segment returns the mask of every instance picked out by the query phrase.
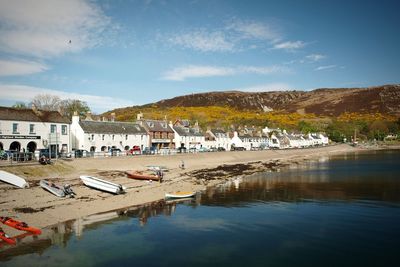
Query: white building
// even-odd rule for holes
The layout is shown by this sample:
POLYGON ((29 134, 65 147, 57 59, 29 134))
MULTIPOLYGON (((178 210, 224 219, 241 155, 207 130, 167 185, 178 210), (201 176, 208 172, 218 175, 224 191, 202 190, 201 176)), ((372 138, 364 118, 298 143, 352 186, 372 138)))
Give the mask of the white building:
POLYGON ((68 118, 64 117, 57 111, 48 111, 38 110, 34 107, 31 109, 21 109, 5 107, 0 107, 0 150, 9 150, 21 152, 33 152, 38 149, 42 149, 50 147, 51 151, 68 152, 71 150, 70 141, 70 122, 68 118))
POLYGON ((190 127, 190 124, 188 120, 177 120, 174 124, 170 123, 170 126, 174 132, 174 142, 176 148, 184 147, 187 149, 195 149, 197 150, 203 147, 206 147, 205 140, 205 136, 201 133, 200 129, 197 124, 193 127, 190 127))
POLYGON ((149 137, 145 129, 138 124, 130 122, 100 121, 80 120, 79 116, 74 115, 72 118, 71 130, 72 144, 73 149, 80 149, 92 152, 106 152, 112 148, 116 148, 122 151, 131 149, 134 146, 139 146, 143 150, 144 148, 149 146, 149 137))
POLYGON ((227 151, 229 151, 230 150, 231 140, 229 137, 228 132, 227 134, 224 130, 218 129, 211 129, 206 131, 206 147, 209 148, 223 148, 227 151))

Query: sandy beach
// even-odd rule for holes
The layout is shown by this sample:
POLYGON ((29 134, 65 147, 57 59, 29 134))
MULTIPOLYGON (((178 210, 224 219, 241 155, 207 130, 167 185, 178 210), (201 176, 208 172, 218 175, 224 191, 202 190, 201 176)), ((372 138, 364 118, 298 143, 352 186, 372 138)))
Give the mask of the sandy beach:
MULTIPOLYGON (((70 161, 59 160, 53 165, 38 165, 2 167, 0 168, 25 178, 31 184, 29 189, 19 189, 4 183, 0 183, 0 192, 1 196, 0 205, 0 216, 9 216, 41 228, 89 215, 151 202, 164 199, 164 193, 178 191, 199 191, 237 176, 263 171, 280 169, 291 164, 297 164, 303 161, 364 149, 343 144, 331 146, 307 149, 224 152, 188 154, 182 154, 163 156, 158 155, 121 157, 75 159, 70 161), (91 175, 124 185, 127 189, 125 194, 117 195, 99 191, 86 187, 79 178, 79 175, 91 175), (165 173, 164 179, 162 183, 128 179, 124 172, 128 170, 145 170, 147 165, 159 165, 167 167, 169 171, 165 173), (58 198, 40 187, 38 182, 42 179, 49 179, 60 185, 70 184, 77 195, 75 198, 58 198), (186 169, 178 168, 183 159, 186 169)), ((7 229, 7 233, 13 234, 13 229, 7 229)))

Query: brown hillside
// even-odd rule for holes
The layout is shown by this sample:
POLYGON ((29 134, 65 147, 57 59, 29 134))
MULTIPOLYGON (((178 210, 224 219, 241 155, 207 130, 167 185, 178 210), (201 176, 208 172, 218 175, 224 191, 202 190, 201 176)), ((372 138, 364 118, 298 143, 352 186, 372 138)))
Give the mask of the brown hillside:
POLYGON ((372 113, 380 113, 396 115, 400 115, 400 85, 386 85, 377 87, 363 88, 318 89, 311 91, 284 91, 251 93, 247 92, 215 92, 195 94, 182 96, 160 101, 155 104, 159 107, 172 107, 181 106, 188 107, 211 106, 227 106, 242 110, 267 111, 272 110, 286 112, 311 113, 318 115, 336 116, 345 112, 372 113))
MULTIPOLYGON (((145 105, 118 109, 106 113, 114 112, 117 114, 124 113, 136 112, 142 108, 156 107, 161 108, 184 107, 202 107, 213 106, 228 107, 243 111, 265 112, 270 111, 276 111, 286 113, 291 113, 296 112, 300 114, 308 114, 312 113, 318 116, 337 116, 345 112, 368 113, 379 113, 400 116, 400 84, 363 88, 316 89, 311 91, 285 91, 263 92, 242 92, 238 91, 222 92, 214 92, 194 94, 176 97, 145 105)), ((136 114, 132 113, 129 119, 134 119, 136 114)))

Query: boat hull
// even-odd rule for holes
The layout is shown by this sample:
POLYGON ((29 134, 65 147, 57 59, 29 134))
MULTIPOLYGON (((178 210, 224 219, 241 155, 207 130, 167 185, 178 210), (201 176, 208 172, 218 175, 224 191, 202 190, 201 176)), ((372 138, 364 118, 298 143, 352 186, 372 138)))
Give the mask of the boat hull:
POLYGON ((133 171, 126 171, 127 177, 129 178, 141 180, 147 180, 160 181, 162 178, 160 176, 144 174, 139 172, 133 171))
POLYGON ((29 185, 24 178, 23 180, 23 178, 8 172, 0 170, 0 180, 1 180, 5 182, 16 186, 20 188, 28 188, 29 186, 29 185))
POLYGON ((196 192, 175 192, 173 193, 166 193, 165 196, 167 198, 189 198, 195 196, 196 192))
POLYGON ((65 192, 63 188, 53 183, 46 180, 41 180, 40 182, 40 186, 51 193, 57 196, 58 197, 64 197, 66 196, 65 192))
POLYGON ((104 191, 115 194, 119 194, 124 193, 126 188, 124 187, 120 184, 113 183, 96 177, 82 175, 84 176, 80 176, 80 178, 86 186, 103 191, 104 191))

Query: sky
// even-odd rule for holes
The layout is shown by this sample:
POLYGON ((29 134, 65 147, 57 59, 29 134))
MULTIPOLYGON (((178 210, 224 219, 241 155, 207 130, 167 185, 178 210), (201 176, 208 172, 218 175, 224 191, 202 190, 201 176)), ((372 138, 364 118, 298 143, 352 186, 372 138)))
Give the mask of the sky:
POLYGON ((399 19, 400 1, 368 1, 266 0, 203 0, 124 0, 93 1, 83 0, 0 0, 0 106, 10 106, 18 102, 29 103, 37 94, 48 94, 57 95, 63 99, 78 99, 86 102, 95 114, 115 108, 146 104, 173 97, 201 92, 238 90, 252 92, 287 90, 312 90, 318 88, 364 87, 400 83, 400 28, 399 19))

